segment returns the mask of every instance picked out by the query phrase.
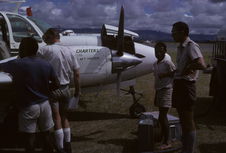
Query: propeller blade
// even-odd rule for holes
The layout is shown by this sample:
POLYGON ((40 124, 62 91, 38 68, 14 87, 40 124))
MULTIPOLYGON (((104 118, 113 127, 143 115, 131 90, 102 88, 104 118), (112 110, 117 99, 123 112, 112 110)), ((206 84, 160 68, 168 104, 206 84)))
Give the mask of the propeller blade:
POLYGON ((117 51, 118 49, 117 54, 118 56, 122 56, 123 55, 124 43, 124 10, 123 6, 121 7, 120 16, 118 28, 117 44, 117 51))

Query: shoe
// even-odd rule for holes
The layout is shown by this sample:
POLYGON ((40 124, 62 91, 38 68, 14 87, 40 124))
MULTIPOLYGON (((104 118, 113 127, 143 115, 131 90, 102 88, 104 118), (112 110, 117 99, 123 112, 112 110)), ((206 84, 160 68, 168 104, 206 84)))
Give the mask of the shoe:
POLYGON ((69 142, 65 142, 64 145, 64 151, 67 153, 72 153, 71 143, 69 142))

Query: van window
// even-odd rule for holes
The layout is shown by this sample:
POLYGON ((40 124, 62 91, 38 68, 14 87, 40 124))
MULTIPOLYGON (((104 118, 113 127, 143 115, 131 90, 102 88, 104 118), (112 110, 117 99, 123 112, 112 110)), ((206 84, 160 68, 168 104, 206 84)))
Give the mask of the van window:
POLYGON ((13 37, 16 42, 20 42, 23 38, 28 37, 33 37, 37 40, 41 40, 40 36, 38 34, 35 30, 30 23, 21 17, 16 15, 8 14, 7 15, 7 16, 10 22, 12 27, 13 37))
POLYGON ((44 34, 49 28, 51 28, 53 27, 49 24, 41 20, 35 18, 31 16, 28 16, 27 18, 34 22, 40 29, 44 34))

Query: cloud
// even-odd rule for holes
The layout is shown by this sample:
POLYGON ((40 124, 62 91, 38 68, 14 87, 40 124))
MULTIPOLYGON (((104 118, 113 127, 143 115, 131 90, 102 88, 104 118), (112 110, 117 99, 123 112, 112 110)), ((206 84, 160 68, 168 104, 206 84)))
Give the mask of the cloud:
POLYGON ((116 15, 117 13, 116 8, 116 4, 104 1, 104 0, 93 1, 85 0, 72 0, 65 3, 67 4, 62 5, 52 2, 40 1, 42 2, 33 6, 33 13, 36 17, 50 21, 51 24, 56 25, 61 25, 64 27, 71 27, 75 28, 84 27, 84 28, 91 27, 96 28, 106 22, 114 23, 115 20, 116 22, 116 15), (40 5, 45 6, 45 8, 40 8, 40 5))
MULTIPOLYGON (((34 17, 44 20, 55 26, 59 25, 68 28, 101 28, 102 24, 111 24, 117 26, 121 4, 124 6, 125 14, 125 27, 129 29, 148 29, 166 32, 170 32, 173 23, 179 21, 183 21, 189 24, 192 33, 201 33, 210 34, 215 33, 226 24, 226 5, 225 0, 183 0, 185 1, 177 0, 50 0, 41 0, 37 1, 33 1, 29 3, 32 7, 34 17)), ((5 9, 8 7, 1 4, 0 9, 5 9)))
POLYGON ((190 12, 191 12, 194 18, 193 19, 190 23, 191 25, 194 29, 193 31, 196 33, 202 32, 207 33, 217 33, 221 27, 225 25, 226 11, 225 9, 226 5, 225 3, 210 3, 207 1, 195 1, 197 2, 192 2, 191 5, 194 6, 190 8, 190 12))

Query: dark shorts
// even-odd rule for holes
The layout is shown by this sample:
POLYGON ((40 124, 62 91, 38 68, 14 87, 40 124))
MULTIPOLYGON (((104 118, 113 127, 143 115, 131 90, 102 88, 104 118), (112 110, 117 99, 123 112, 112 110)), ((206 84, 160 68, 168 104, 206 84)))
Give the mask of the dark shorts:
POLYGON ((193 81, 189 81, 182 79, 180 80, 175 80, 173 86, 172 102, 172 106, 178 109, 183 110, 192 111, 196 100, 196 89, 195 82, 193 81))
POLYGON ((64 114, 68 111, 69 107, 69 102, 71 97, 72 98, 70 91, 70 89, 68 85, 61 85, 59 90, 59 94, 58 98, 55 98, 58 100, 53 101, 50 103, 52 108, 52 109, 56 110, 60 112, 60 114, 64 114))

